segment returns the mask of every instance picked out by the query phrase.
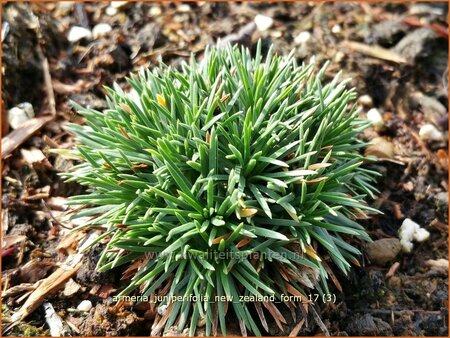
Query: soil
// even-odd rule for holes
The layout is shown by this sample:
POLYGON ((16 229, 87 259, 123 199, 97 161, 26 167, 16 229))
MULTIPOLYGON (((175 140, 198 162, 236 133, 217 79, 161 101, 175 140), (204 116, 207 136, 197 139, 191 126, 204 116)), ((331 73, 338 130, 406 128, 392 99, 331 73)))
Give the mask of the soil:
MULTIPOLYGON (((81 244, 87 234, 73 235, 68 228, 78 224, 66 220, 66 197, 83 192, 83 187, 63 182, 59 175, 75 163, 49 151, 50 148, 71 148, 74 139, 62 127, 68 122, 82 123, 83 119, 71 109, 70 100, 99 110, 106 107, 104 85, 111 86, 115 82, 126 89, 125 76, 144 67, 156 67, 160 60, 175 67, 195 53, 199 58, 207 44, 216 44, 219 39, 240 43, 254 50, 257 40, 261 39, 265 50, 273 43, 277 53, 286 54, 294 49, 297 60, 308 62, 313 56, 319 66, 330 59, 327 75, 330 79, 340 70, 362 97, 358 102, 363 117, 374 107, 383 116, 383 127, 367 129, 361 136, 366 141, 383 138, 381 161, 367 166, 382 173, 378 182, 379 194, 368 203, 384 213, 361 221, 373 239, 398 238, 398 231, 405 218, 409 218, 431 233, 428 240, 414 244, 411 253, 400 253, 386 264, 374 264, 366 253, 348 276, 337 275, 344 292, 334 289, 335 302, 317 302, 322 324, 311 317, 297 335, 343 335, 448 336, 448 36, 447 3, 230 3, 124 3, 115 7, 116 15, 108 15, 112 8, 109 3, 64 3, 2 4, 3 76, 2 99, 3 139, 12 135, 7 123, 7 111, 23 102, 31 102, 37 117, 52 115, 51 103, 55 102, 55 115, 35 133, 31 133, 9 154, 2 153, 2 309, 3 335, 49 335, 44 309, 41 305, 20 324, 10 325, 11 316, 24 302, 34 283, 47 277, 81 244), (73 25, 91 29, 98 23, 109 24, 113 30, 100 36, 69 43, 67 36, 73 25), (432 124, 442 135, 441 140, 424 140, 419 132, 424 124, 432 124), (272 26, 260 31, 253 22, 257 14, 273 18, 272 26), (3 294, 17 285, 26 288, 12 295, 3 294), (14 243, 5 248, 5 238, 14 243), (33 156, 25 150, 33 150, 33 156)), ((70 335, 150 335, 155 309, 113 303, 110 296, 125 283, 120 280, 123 270, 99 274, 94 269, 100 248, 95 247, 84 256, 81 268, 71 278, 72 293, 63 287, 45 298, 65 322, 70 335), (82 299, 89 299, 94 305, 86 314, 75 309, 82 299)), ((270 322, 271 335, 283 335, 270 322)), ((288 334, 297 324, 291 320, 284 335, 288 334)), ((230 325, 230 332, 239 335, 239 329, 230 325)), ((169 331, 172 336, 180 333, 169 331)))

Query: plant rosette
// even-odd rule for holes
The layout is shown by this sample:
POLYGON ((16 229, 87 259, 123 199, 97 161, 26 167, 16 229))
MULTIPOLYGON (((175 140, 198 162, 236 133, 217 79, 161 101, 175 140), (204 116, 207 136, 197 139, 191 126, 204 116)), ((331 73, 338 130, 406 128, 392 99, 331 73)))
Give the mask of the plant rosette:
MULTIPOLYGON (((165 65, 133 75, 127 80, 133 89, 127 94, 116 85, 108 89, 108 109, 101 111, 76 106, 77 111, 87 119, 84 125, 71 124, 68 128, 76 136, 77 144, 71 155, 80 161, 65 178, 89 187, 86 194, 72 197, 70 203, 85 206, 73 217, 91 217, 81 228, 103 229, 97 240, 104 248, 97 265, 99 272, 127 264, 123 277, 130 282, 117 296, 134 295, 157 299, 158 313, 151 334, 156 335, 175 325, 181 333, 186 326, 193 336, 198 326, 205 326, 206 335, 226 333, 226 318, 235 315, 243 333, 261 334, 261 328, 268 330, 265 315, 271 315, 281 328, 286 321, 278 307, 285 306, 294 312, 298 302, 272 303, 288 295, 308 304, 311 290, 323 296, 329 292, 328 279, 339 285, 332 269, 337 269, 346 274, 361 252, 349 242, 349 238, 371 241, 366 232, 355 220, 378 211, 366 205, 365 198, 373 196, 376 173, 360 166, 366 159, 358 150, 367 145, 356 137, 370 123, 358 118, 358 112, 353 103, 357 94, 337 77, 322 85, 326 65, 316 72, 314 63, 298 65, 292 53, 288 57, 276 56, 271 48, 263 59, 259 43, 253 59, 248 49, 233 47, 207 49, 200 64, 193 58, 178 70, 165 65)), ((305 316, 309 306, 300 306, 305 316)))

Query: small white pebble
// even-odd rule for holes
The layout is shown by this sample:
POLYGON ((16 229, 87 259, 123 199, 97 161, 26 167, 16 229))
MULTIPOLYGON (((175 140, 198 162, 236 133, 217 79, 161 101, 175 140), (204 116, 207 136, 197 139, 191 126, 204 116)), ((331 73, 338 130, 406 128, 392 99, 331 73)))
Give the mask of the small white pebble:
POLYGON ((27 102, 25 102, 18 104, 17 107, 23 110, 24 110, 25 114, 30 118, 33 118, 35 115, 33 107, 31 103, 27 102))
POLYGON ((178 6, 177 9, 179 12, 183 12, 184 13, 189 12, 191 11, 191 7, 187 4, 182 4, 178 6))
POLYGON ((129 2, 126 1, 111 1, 110 6, 114 8, 120 8, 124 6, 129 2))
POLYGON ((112 31, 112 27, 109 24, 105 23, 100 23, 93 27, 92 32, 93 37, 96 39, 99 37, 104 35, 112 31))
POLYGON ((399 230, 399 236, 403 251, 407 253, 411 252, 411 251, 413 247, 412 241, 414 236, 414 233, 421 227, 416 223, 407 217, 403 222, 399 230))
POLYGON ((418 242, 422 242, 426 240, 430 237, 430 233, 425 229, 423 228, 418 228, 414 234, 414 240, 418 242))
POLYGON ((443 139, 443 135, 434 125, 430 124, 425 124, 420 128, 419 135, 422 140, 433 141, 439 141, 443 139))
POLYGON ((83 39, 89 39, 93 36, 90 30, 86 28, 78 26, 73 26, 70 30, 68 34, 67 38, 69 42, 76 42, 83 39))
POLYGON ((402 223, 402 224, 399 230, 399 234, 402 240, 403 239, 413 240, 413 235, 416 230, 420 228, 420 226, 415 222, 408 218, 406 218, 402 223))
POLYGON ((162 305, 158 307, 157 310, 158 314, 162 316, 164 315, 166 311, 168 306, 166 305, 162 305))
POLYGON ((258 15, 255 16, 254 21, 259 31, 265 31, 270 28, 273 24, 273 19, 270 17, 258 14, 258 15))
POLYGON ((400 243, 402 247, 402 251, 406 253, 410 253, 412 251, 413 247, 413 243, 409 241, 405 240, 401 239, 403 240, 400 240, 400 243))
POLYGON ((370 121, 374 128, 378 130, 383 128, 384 124, 383 116, 381 114, 378 109, 375 108, 371 108, 367 113, 367 119, 370 121))
POLYGON ((410 253, 413 247, 412 241, 414 240, 418 242, 424 241, 428 239, 430 235, 427 230, 420 227, 421 226, 407 217, 403 222, 399 230, 400 243, 402 247, 403 252, 410 253))
POLYGON ((90 310, 92 307, 93 306, 91 301, 87 300, 83 300, 77 307, 77 310, 86 312, 90 311, 90 310))
POLYGON ((106 15, 111 16, 115 16, 118 12, 117 8, 110 6, 108 7, 107 7, 105 11, 106 15))
POLYGON ((332 33, 335 34, 339 34, 341 31, 342 30, 340 25, 337 24, 333 26, 331 30, 332 33))
POLYGON ((282 33, 281 31, 273 31, 272 33, 272 37, 277 38, 281 38, 283 34, 282 33))
POLYGON ((341 51, 337 51, 334 57, 336 63, 340 63, 345 58, 345 54, 341 51))
POLYGON ((311 33, 307 31, 304 31, 300 33, 294 38, 294 43, 298 45, 304 44, 305 43, 310 40, 311 36, 311 33))
POLYGON ((364 106, 369 107, 373 105, 373 101, 371 97, 370 96, 366 94, 359 97, 358 102, 364 106))
POLYGON ((152 6, 149 11, 149 15, 152 16, 157 16, 161 15, 162 11, 160 7, 158 6, 152 6))
POLYGON ((8 122, 12 129, 16 129, 21 126, 21 125, 35 116, 33 107, 30 103, 26 102, 22 103, 21 103, 15 107, 11 108, 8 112, 8 122))

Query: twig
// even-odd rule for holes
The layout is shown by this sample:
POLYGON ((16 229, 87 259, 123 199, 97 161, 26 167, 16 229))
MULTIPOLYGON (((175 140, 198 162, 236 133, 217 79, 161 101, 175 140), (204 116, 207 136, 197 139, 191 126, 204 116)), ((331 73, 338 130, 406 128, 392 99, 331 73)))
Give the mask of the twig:
POLYGON ((312 312, 313 316, 315 319, 316 323, 317 323, 324 334, 325 336, 329 337, 330 335, 330 334, 327 328, 321 319, 319 315, 315 309, 314 306, 310 306, 310 308, 312 312))
POLYGON ((41 48, 39 44, 37 47, 37 52, 42 63, 42 66, 44 78, 44 83, 46 88, 47 96, 49 107, 50 112, 52 116, 56 116, 56 105, 54 93, 51 76, 49 68, 48 60, 43 53, 41 48))
POLYGON ((376 58, 401 64, 401 63, 405 63, 408 61, 404 57, 390 50, 377 46, 370 46, 362 43, 351 41, 344 41, 340 44, 344 47, 363 54, 376 58))
POLYGON ((6 298, 15 296, 25 291, 34 291, 38 286, 40 281, 39 281, 35 283, 24 283, 14 286, 3 291, 1 295, 2 298, 6 298))
POLYGON ((43 199, 41 200, 41 204, 47 212, 48 214, 55 223, 60 226, 66 229, 70 230, 74 229, 69 227, 68 227, 63 224, 55 218, 51 210, 43 199))

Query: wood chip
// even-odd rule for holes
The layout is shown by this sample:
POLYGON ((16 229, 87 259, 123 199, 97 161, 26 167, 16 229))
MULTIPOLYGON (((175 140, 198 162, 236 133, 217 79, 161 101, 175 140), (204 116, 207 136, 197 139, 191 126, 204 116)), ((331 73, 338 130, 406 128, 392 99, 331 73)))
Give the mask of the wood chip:
POLYGON ((48 277, 49 278, 44 279, 37 289, 31 294, 27 300, 17 312, 13 314, 11 318, 12 322, 17 322, 22 320, 39 307, 44 301, 48 295, 56 291, 62 287, 65 283, 70 278, 75 274, 80 267, 82 263, 78 261, 74 266, 62 267, 59 268, 48 277))
POLYGON ((6 158, 8 155, 18 147, 32 135, 48 122, 52 120, 55 116, 44 116, 40 117, 31 119, 26 122, 21 126, 2 138, 2 159, 6 158))
POLYGON ((63 295, 67 297, 69 297, 75 294, 81 289, 81 285, 77 283, 71 278, 66 282, 63 292, 63 295))
POLYGON ((57 250, 58 251, 64 254, 70 254, 76 251, 80 239, 86 235, 81 232, 68 232, 60 241, 60 242, 56 248, 57 250))
POLYGON ((53 260, 47 258, 43 259, 37 258, 33 258, 25 264, 19 268, 19 272, 18 274, 22 282, 34 283, 40 280, 46 276, 48 272, 55 264, 53 260))
POLYGON ((430 269, 440 273, 447 274, 448 274, 449 263, 448 259, 441 258, 436 260, 430 259, 424 262, 427 267, 430 267, 430 269))
POLYGON ((71 84, 66 84, 54 79, 52 81, 53 90, 57 93, 63 95, 67 95, 77 93, 79 93, 84 90, 88 87, 84 81, 80 79, 75 83, 71 84))
POLYGON ((393 211, 394 217, 398 220, 405 218, 405 217, 401 210, 401 205, 398 203, 394 202, 393 205, 393 211))
POLYGON ((436 155, 438 159, 440 165, 444 170, 448 170, 448 156, 447 152, 443 149, 439 149, 436 153, 436 155))
POLYGON ((108 298, 110 295, 112 293, 117 290, 112 284, 106 284, 104 285, 95 285, 91 291, 90 294, 97 296, 104 299, 108 298))
POLYGON ((394 147, 392 143, 385 138, 381 137, 377 137, 373 139, 372 139, 370 143, 367 147, 365 151, 365 155, 368 156, 375 156, 381 159, 392 159, 394 156, 394 147))
POLYGON ((6 249, 10 247, 27 239, 28 238, 24 235, 8 235, 4 237, 2 241, 2 245, 3 249, 6 249))
POLYGON ((36 148, 33 148, 29 150, 25 149, 21 149, 21 153, 23 157, 26 162, 32 165, 33 163, 40 162, 46 160, 46 157, 40 149, 36 148))
POLYGON ((343 47, 372 57, 400 64, 408 62, 407 60, 397 53, 381 47, 377 46, 370 46, 362 43, 351 41, 343 41, 341 44, 343 47))
POLYGON ((81 332, 77 324, 80 323, 76 320, 79 318, 75 319, 74 317, 70 316, 66 318, 66 322, 70 329, 74 331, 78 336, 81 332))
POLYGON ((399 262, 395 262, 390 268, 388 272, 386 274, 386 278, 389 278, 395 275, 396 272, 400 266, 400 263, 399 262))
POLYGON ((2 292, 1 297, 4 298, 13 297, 20 294, 24 292, 28 292, 33 291, 36 289, 39 284, 39 282, 35 282, 37 283, 22 283, 18 285, 12 287, 2 292))
POLYGON ((20 199, 20 200, 25 201, 31 201, 36 200, 45 199, 49 197, 49 193, 47 192, 40 192, 30 196, 25 196, 20 199))

